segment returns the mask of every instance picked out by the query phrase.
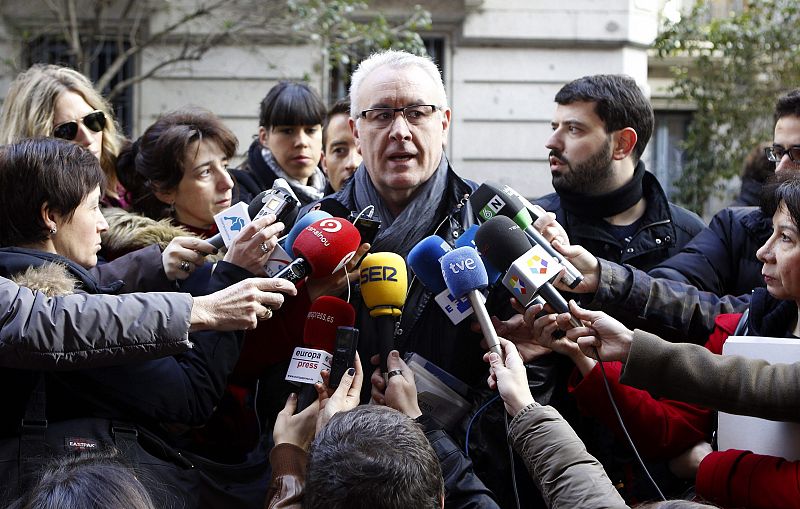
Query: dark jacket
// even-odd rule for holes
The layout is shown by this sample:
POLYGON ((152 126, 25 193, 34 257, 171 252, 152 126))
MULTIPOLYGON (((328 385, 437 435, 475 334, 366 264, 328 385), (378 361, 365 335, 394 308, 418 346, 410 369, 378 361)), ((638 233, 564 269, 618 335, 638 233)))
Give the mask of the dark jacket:
POLYGON ((273 183, 277 176, 269 167, 261 154, 262 146, 256 138, 249 147, 246 160, 236 169, 229 170, 230 175, 236 183, 239 193, 238 200, 248 203, 257 195, 262 191, 272 188, 273 183))
POLYGON ((595 256, 619 263, 630 264, 642 270, 647 270, 676 253, 699 232, 703 229, 704 223, 697 215, 669 202, 656 177, 649 172, 645 172, 642 183, 643 189, 643 196, 647 204, 640 228, 626 246, 621 245, 607 230, 603 218, 593 217, 589 210, 585 216, 578 216, 563 209, 558 193, 553 193, 536 200, 536 203, 546 210, 555 213, 557 221, 563 226, 569 236, 570 243, 583 246, 595 256))
MULTIPOLYGON (((482 361, 483 350, 479 345, 481 336, 469 330, 469 319, 455 327, 434 301, 433 296, 416 278, 411 278, 411 283, 395 338, 395 347, 402 353, 415 352, 469 384, 486 383, 482 378, 487 366, 482 361)), ((445 194, 437 205, 437 223, 439 227, 427 235, 438 235, 452 244, 464 230, 475 224, 476 220, 467 204, 466 197, 478 186, 473 182, 462 180, 448 165, 448 186, 445 194)), ((368 359, 379 351, 378 330, 358 292, 351 301, 357 309, 356 327, 360 329, 358 349, 362 359, 368 359)), ((319 203, 320 209, 339 217, 346 217, 351 210, 332 196, 321 199, 319 203)), ((368 397, 370 384, 366 383, 362 395, 368 397)))
POLYGON ((765 286, 761 273, 762 264, 756 257, 756 250, 763 245, 772 233, 771 219, 756 207, 730 207, 724 209, 715 215, 707 228, 705 228, 677 254, 665 260, 649 271, 652 276, 685 282, 701 290, 709 291, 718 295, 741 295, 749 293, 753 288, 765 286))
MULTIPOLYGON (((47 375, 48 413, 48 419, 55 420, 87 416, 103 416, 139 422, 180 422, 188 424, 201 424, 208 418, 223 390, 226 378, 238 356, 240 344, 234 333, 201 332, 191 334, 195 348, 178 356, 108 368, 82 369, 68 373, 47 375)), ((117 293, 123 286, 122 281, 117 280, 110 284, 100 284, 84 269, 66 258, 36 250, 17 248, 2 248, 0 252, 0 274, 7 277, 19 274, 29 267, 42 267, 51 261, 65 268, 63 275, 77 284, 77 290, 89 293, 117 293)), ((3 369, 0 373, 6 387, 16 387, 16 391, 8 391, 3 395, 5 412, 0 427, 4 436, 14 434, 27 398, 33 378, 33 372, 3 369)), ((110 278, 116 266, 128 271, 127 265, 136 264, 134 253, 105 265, 103 272, 110 278)), ((220 288, 239 278, 236 270, 231 277, 223 267, 214 278, 220 288)), ((54 355, 58 356, 57 339, 53 340, 54 355)))
MULTIPOLYGON (((487 365, 481 360, 485 351, 480 344, 482 334, 473 332, 470 327, 472 320, 468 318, 455 327, 435 302, 434 297, 416 278, 412 279, 395 338, 395 347, 402 353, 415 352, 462 380, 472 388, 468 397, 476 410, 492 396, 486 387, 487 365)), ((470 456, 474 462, 475 471, 492 491, 500 497, 509 497, 500 504, 511 503, 512 492, 509 485, 510 473, 505 438, 502 405, 495 405, 472 426, 470 433, 470 456)), ((440 226, 427 234, 436 234, 452 244, 463 231, 478 222, 466 198, 478 187, 475 183, 460 178, 448 164, 448 187, 437 206, 436 223, 440 226)), ((360 331, 358 349, 361 359, 368 359, 379 351, 378 329, 356 288, 351 302, 356 309, 356 326, 360 331)), ((508 291, 501 287, 489 292, 487 303, 488 312, 506 320, 511 313, 508 291)), ((332 197, 326 197, 319 202, 320 208, 337 217, 348 216, 349 208, 332 197)), ((549 377, 550 367, 546 366, 533 382, 547 388, 552 387, 549 377)), ((370 383, 366 379, 362 389, 362 402, 369 399, 370 383)), ((460 440, 466 435, 466 419, 459 430, 450 430, 460 440)))

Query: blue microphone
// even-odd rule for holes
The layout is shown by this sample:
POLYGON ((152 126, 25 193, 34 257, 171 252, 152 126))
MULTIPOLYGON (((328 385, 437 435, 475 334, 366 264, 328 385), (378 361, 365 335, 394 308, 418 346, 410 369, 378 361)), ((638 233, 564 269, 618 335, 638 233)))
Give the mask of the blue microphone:
MULTIPOLYGON (((477 246, 474 239, 479 228, 479 225, 474 225, 469 228, 455 241, 455 248, 467 246, 477 249, 477 246)), ((495 285, 499 281, 503 274, 500 270, 496 269, 490 262, 481 255, 481 257, 487 272, 488 279, 491 285, 495 285)))
POLYGON ((434 294, 434 299, 441 309, 455 326, 473 313, 472 307, 467 297, 457 298, 451 294, 447 287, 442 274, 440 260, 444 255, 452 250, 451 246, 439 236, 433 235, 424 239, 412 248, 407 257, 407 263, 416 276, 420 280, 427 290, 434 294))
POLYGON ((292 247, 296 238, 306 227, 319 220, 332 217, 329 213, 321 210, 316 210, 310 212, 298 220, 294 225, 284 240, 283 247, 291 260, 297 258, 293 252, 292 247))
POLYGON ((441 268, 446 285, 452 294, 457 298, 467 297, 471 304, 482 331, 491 351, 495 352, 502 357, 502 351, 497 334, 492 324, 480 291, 488 287, 488 277, 486 269, 477 251, 473 247, 463 246, 447 253, 441 258, 441 268))
POLYGON ((447 289, 442 273, 440 263, 440 259, 448 252, 452 250, 450 246, 444 239, 437 235, 432 235, 423 239, 411 249, 407 256, 407 262, 410 267, 416 276, 431 293, 436 294, 447 289))

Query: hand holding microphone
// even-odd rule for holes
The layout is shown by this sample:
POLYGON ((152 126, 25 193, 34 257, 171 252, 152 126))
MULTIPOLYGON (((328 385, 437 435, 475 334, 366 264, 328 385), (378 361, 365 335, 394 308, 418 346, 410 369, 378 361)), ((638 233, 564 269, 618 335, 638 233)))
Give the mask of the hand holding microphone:
MULTIPOLYGON (((538 244, 532 246, 528 238, 514 222, 505 216, 496 216, 486 222, 479 228, 475 239, 479 250, 493 265, 506 272, 502 283, 522 305, 527 307, 535 303, 534 298, 538 296, 542 298, 558 313, 565 313, 569 312, 566 300, 561 295, 550 283, 557 278, 564 268, 556 259, 552 257, 538 244)), ((574 319, 573 327, 581 327, 580 322, 574 319)))
POLYGON ((315 222, 309 225, 298 234, 291 249, 297 257, 282 270, 276 273, 274 277, 286 279, 295 283, 308 276, 318 278, 328 276, 346 267, 347 263, 353 258, 360 243, 360 236, 356 228, 346 220, 339 218, 327 218, 315 222))
POLYGON ((551 257, 557 260, 566 270, 562 276, 562 280, 568 287, 573 288, 579 284, 583 276, 574 266, 545 239, 539 231, 532 227, 533 219, 531 214, 538 218, 540 213, 543 209, 536 207, 509 186, 488 181, 483 184, 470 196, 469 201, 474 210, 478 211, 478 216, 484 221, 499 216, 506 216, 520 227, 533 243, 537 244, 551 257))
POLYGON ((326 296, 318 299, 313 302, 306 319, 304 330, 303 347, 299 347, 294 350, 286 376, 286 380, 303 384, 298 397, 297 411, 301 411, 317 399, 317 393, 314 384, 322 382, 321 371, 331 369, 333 353, 335 349, 337 331, 338 327, 353 327, 355 320, 355 311, 351 305, 341 299, 326 296))
POLYGON ((378 331, 379 351, 382 373, 388 373, 387 360, 389 354, 394 348, 394 339, 396 322, 401 315, 408 288, 406 264, 402 257, 395 253, 387 252, 380 252, 367 255, 362 262, 360 272, 360 284, 363 301, 370 310, 370 316, 375 319, 378 331))
POLYGON ((441 269, 448 288, 455 297, 460 298, 465 296, 469 299, 475 314, 490 350, 502 356, 499 340, 479 291, 485 289, 488 285, 488 275, 479 254, 474 248, 464 246, 447 253, 441 258, 441 269))

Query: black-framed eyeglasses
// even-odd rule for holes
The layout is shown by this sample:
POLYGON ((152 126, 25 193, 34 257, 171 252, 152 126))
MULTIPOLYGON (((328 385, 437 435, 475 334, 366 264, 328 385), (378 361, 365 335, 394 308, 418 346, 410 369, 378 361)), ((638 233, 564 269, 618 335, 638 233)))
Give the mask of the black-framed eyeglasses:
POLYGON ((54 137, 71 141, 75 139, 78 133, 79 126, 78 122, 82 123, 88 128, 94 132, 99 132, 103 130, 106 124, 106 118, 103 112, 98 110, 89 113, 80 119, 64 122, 54 127, 53 134, 54 137))
POLYGON ((800 145, 795 145, 788 148, 778 145, 773 145, 770 147, 766 147, 765 151, 768 161, 779 163, 784 155, 788 155, 790 160, 794 163, 800 163, 800 145))
POLYGON ((369 124, 379 128, 383 128, 389 126, 394 120, 396 113, 400 112, 409 124, 414 125, 418 125, 422 124, 429 118, 440 108, 438 106, 426 104, 394 108, 373 108, 364 110, 360 113, 360 117, 366 120, 369 124))

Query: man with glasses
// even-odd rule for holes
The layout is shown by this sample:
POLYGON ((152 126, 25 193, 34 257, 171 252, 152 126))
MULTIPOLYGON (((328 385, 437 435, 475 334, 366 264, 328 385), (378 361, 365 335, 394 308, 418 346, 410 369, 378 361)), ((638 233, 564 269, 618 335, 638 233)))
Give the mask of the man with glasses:
MULTIPOLYGON (((717 213, 709 224, 681 252, 666 260, 650 271, 651 276, 666 278, 687 283, 699 289, 721 295, 748 295, 753 288, 765 286, 761 271, 762 263, 756 259, 756 251, 772 233, 771 215, 766 215, 759 207, 728 207, 717 213)), ((800 89, 796 89, 778 98, 774 113, 775 124, 773 144, 765 149, 765 157, 776 164, 775 174, 800 171, 800 89)))
MULTIPOLYGON (((426 236, 437 234, 452 244, 461 233, 477 221, 466 205, 466 198, 478 186, 457 176, 444 153, 451 117, 443 82, 437 66, 428 58, 400 51, 387 51, 373 55, 361 62, 352 77, 350 124, 364 159, 354 174, 337 193, 323 199, 318 206, 336 216, 346 217, 352 211, 359 212, 370 206, 374 207, 373 217, 380 219, 381 226, 371 248, 371 252, 394 252, 405 258, 413 247, 426 236)), ((454 326, 418 279, 409 277, 411 282, 394 337, 394 346, 402 354, 413 351, 439 366, 472 387, 485 388, 486 368, 482 361, 481 335, 470 330, 470 319, 454 326)), ((370 359, 379 352, 379 330, 360 298, 355 298, 353 303, 357 310, 356 326, 360 331, 358 350, 362 360, 370 359)), ((504 432, 498 428, 495 435, 500 462, 506 462, 504 432)), ((361 401, 369 400, 371 384, 366 382, 361 401)), ((375 383, 383 390, 385 386, 382 380, 375 383)))

